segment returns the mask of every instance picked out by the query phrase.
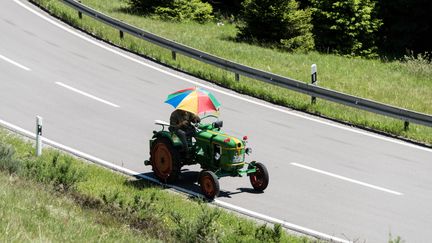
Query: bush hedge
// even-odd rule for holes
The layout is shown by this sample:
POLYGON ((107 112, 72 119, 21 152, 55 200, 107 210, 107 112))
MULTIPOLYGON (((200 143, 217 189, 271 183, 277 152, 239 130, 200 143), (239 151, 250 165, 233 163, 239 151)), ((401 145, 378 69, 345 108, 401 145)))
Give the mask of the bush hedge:
POLYGON ((171 21, 186 21, 190 20, 199 22, 200 23, 204 23, 213 20, 213 9, 211 4, 204 3, 200 0, 159 0, 161 1, 153 0, 129 0, 130 5, 131 9, 136 12, 140 12, 146 14, 154 14, 158 18, 159 18, 171 21))

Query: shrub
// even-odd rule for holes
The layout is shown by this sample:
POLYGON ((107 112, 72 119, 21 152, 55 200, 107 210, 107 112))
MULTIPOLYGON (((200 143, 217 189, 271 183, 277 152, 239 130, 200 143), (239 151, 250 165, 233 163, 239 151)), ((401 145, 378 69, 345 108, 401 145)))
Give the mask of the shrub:
POLYGON ((425 75, 423 76, 428 77, 432 76, 432 57, 430 53, 428 52, 422 53, 418 53, 416 56, 412 51, 410 55, 405 55, 403 56, 401 65, 405 67, 408 71, 414 75, 425 75))
POLYGON ((77 166, 72 164, 72 157, 64 155, 62 155, 57 151, 45 151, 44 155, 41 156, 35 159, 33 158, 28 159, 25 163, 26 170, 25 171, 25 175, 36 180, 37 181, 51 184, 60 190, 68 190, 74 187, 76 183, 83 179, 84 173, 76 167, 77 166))
POLYGON ((20 165, 19 161, 14 158, 15 151, 13 147, 9 145, 1 143, 0 141, 0 171, 6 171, 10 174, 13 174, 18 172, 20 168, 21 163, 20 165))
POLYGON ((313 35, 312 37, 311 12, 308 10, 298 10, 298 3, 294 0, 278 0, 274 1, 266 0, 246 0, 242 3, 244 8, 241 15, 244 23, 238 26, 238 39, 255 40, 266 43, 275 43, 282 44, 283 47, 289 50, 303 50, 305 51, 313 49, 314 45, 313 35))
POLYGON ((154 13, 156 7, 166 7, 170 5, 170 3, 174 0, 128 0, 131 8, 133 10, 136 12, 145 13, 154 13))
POLYGON ((374 0, 342 0, 338 1, 316 0, 310 0, 312 7, 315 42, 318 50, 332 52, 345 55, 364 56, 372 57, 376 56, 377 50, 377 33, 383 22, 376 17, 376 4, 374 0))
POLYGON ((174 0, 167 6, 162 6, 156 7, 154 12, 162 19, 173 21, 178 21, 180 22, 190 20, 196 21, 200 23, 204 23, 209 21, 213 19, 212 12, 213 10, 211 5, 207 3, 204 3, 199 0, 174 0))
POLYGON ((295 51, 306 52, 311 50, 314 49, 314 41, 312 33, 306 33, 306 34, 299 36, 294 37, 290 39, 281 39, 281 43, 285 49, 295 51))
POLYGON ((132 9, 137 12, 141 12, 149 14, 154 14, 160 18, 165 20, 176 21, 185 21, 189 20, 196 21, 200 23, 204 23, 209 21, 213 19, 212 13, 213 9, 211 5, 207 3, 204 3, 200 0, 163 0, 159 1, 155 0, 129 0, 132 9))
POLYGON ((178 214, 172 211, 171 216, 177 227, 174 232, 175 235, 179 242, 185 242, 189 243, 200 242, 219 242, 220 234, 217 230, 218 227, 215 225, 215 221, 220 217, 221 213, 220 209, 212 209, 201 204, 201 212, 195 220, 191 221, 187 221, 178 214))
POLYGON ((266 225, 267 224, 265 224, 260 227, 256 229, 255 234, 255 238, 260 241, 263 242, 280 242, 281 240, 282 232, 282 228, 280 224, 275 224, 273 229, 268 228, 266 225))

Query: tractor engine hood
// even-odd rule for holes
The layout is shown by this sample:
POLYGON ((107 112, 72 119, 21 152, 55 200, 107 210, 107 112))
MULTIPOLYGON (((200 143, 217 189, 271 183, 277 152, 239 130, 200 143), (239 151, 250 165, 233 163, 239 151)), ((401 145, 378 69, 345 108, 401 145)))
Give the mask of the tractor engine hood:
POLYGON ((245 147, 245 143, 241 140, 233 136, 228 135, 218 131, 206 130, 198 133, 196 137, 197 139, 202 140, 209 141, 213 143, 216 143, 222 146, 223 148, 228 149, 235 149, 237 150, 242 149, 245 147))

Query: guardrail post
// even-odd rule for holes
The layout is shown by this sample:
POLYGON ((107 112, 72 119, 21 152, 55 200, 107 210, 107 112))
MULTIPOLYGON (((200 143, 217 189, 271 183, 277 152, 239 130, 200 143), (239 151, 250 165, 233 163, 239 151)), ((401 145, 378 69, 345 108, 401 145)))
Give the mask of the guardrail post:
POLYGON ((121 39, 125 38, 124 37, 124 32, 121 30, 119 30, 119 34, 121 39))
POLYGON ((37 116, 36 119, 36 156, 40 156, 42 153, 42 124, 43 118, 39 116, 37 116))
MULTIPOLYGON (((78 11, 78 15, 81 20, 82 18, 82 12, 78 11)), ((78 0, 79 3, 81 3, 81 0, 78 0)))
MULTIPOLYGON (((312 64, 311 67, 311 81, 312 85, 318 85, 316 84, 317 82, 317 66, 316 64, 312 64)), ((312 96, 311 99, 311 104, 315 104, 316 102, 316 97, 312 96)))
POLYGON ((240 81, 240 75, 237 73, 235 73, 235 81, 240 81))
POLYGON ((176 60, 176 52, 174 51, 172 51, 172 59, 175 60, 176 60))
POLYGON ((406 121, 404 123, 404 130, 407 131, 409 130, 409 123, 410 122, 406 121))

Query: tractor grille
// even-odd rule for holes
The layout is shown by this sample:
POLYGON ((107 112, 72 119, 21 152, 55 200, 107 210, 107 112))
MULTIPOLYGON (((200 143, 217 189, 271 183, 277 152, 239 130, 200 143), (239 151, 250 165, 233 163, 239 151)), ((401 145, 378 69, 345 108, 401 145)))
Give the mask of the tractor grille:
POLYGON ((232 161, 235 163, 239 163, 244 161, 244 157, 245 157, 244 153, 241 153, 241 150, 237 150, 234 156, 233 157, 232 161))

